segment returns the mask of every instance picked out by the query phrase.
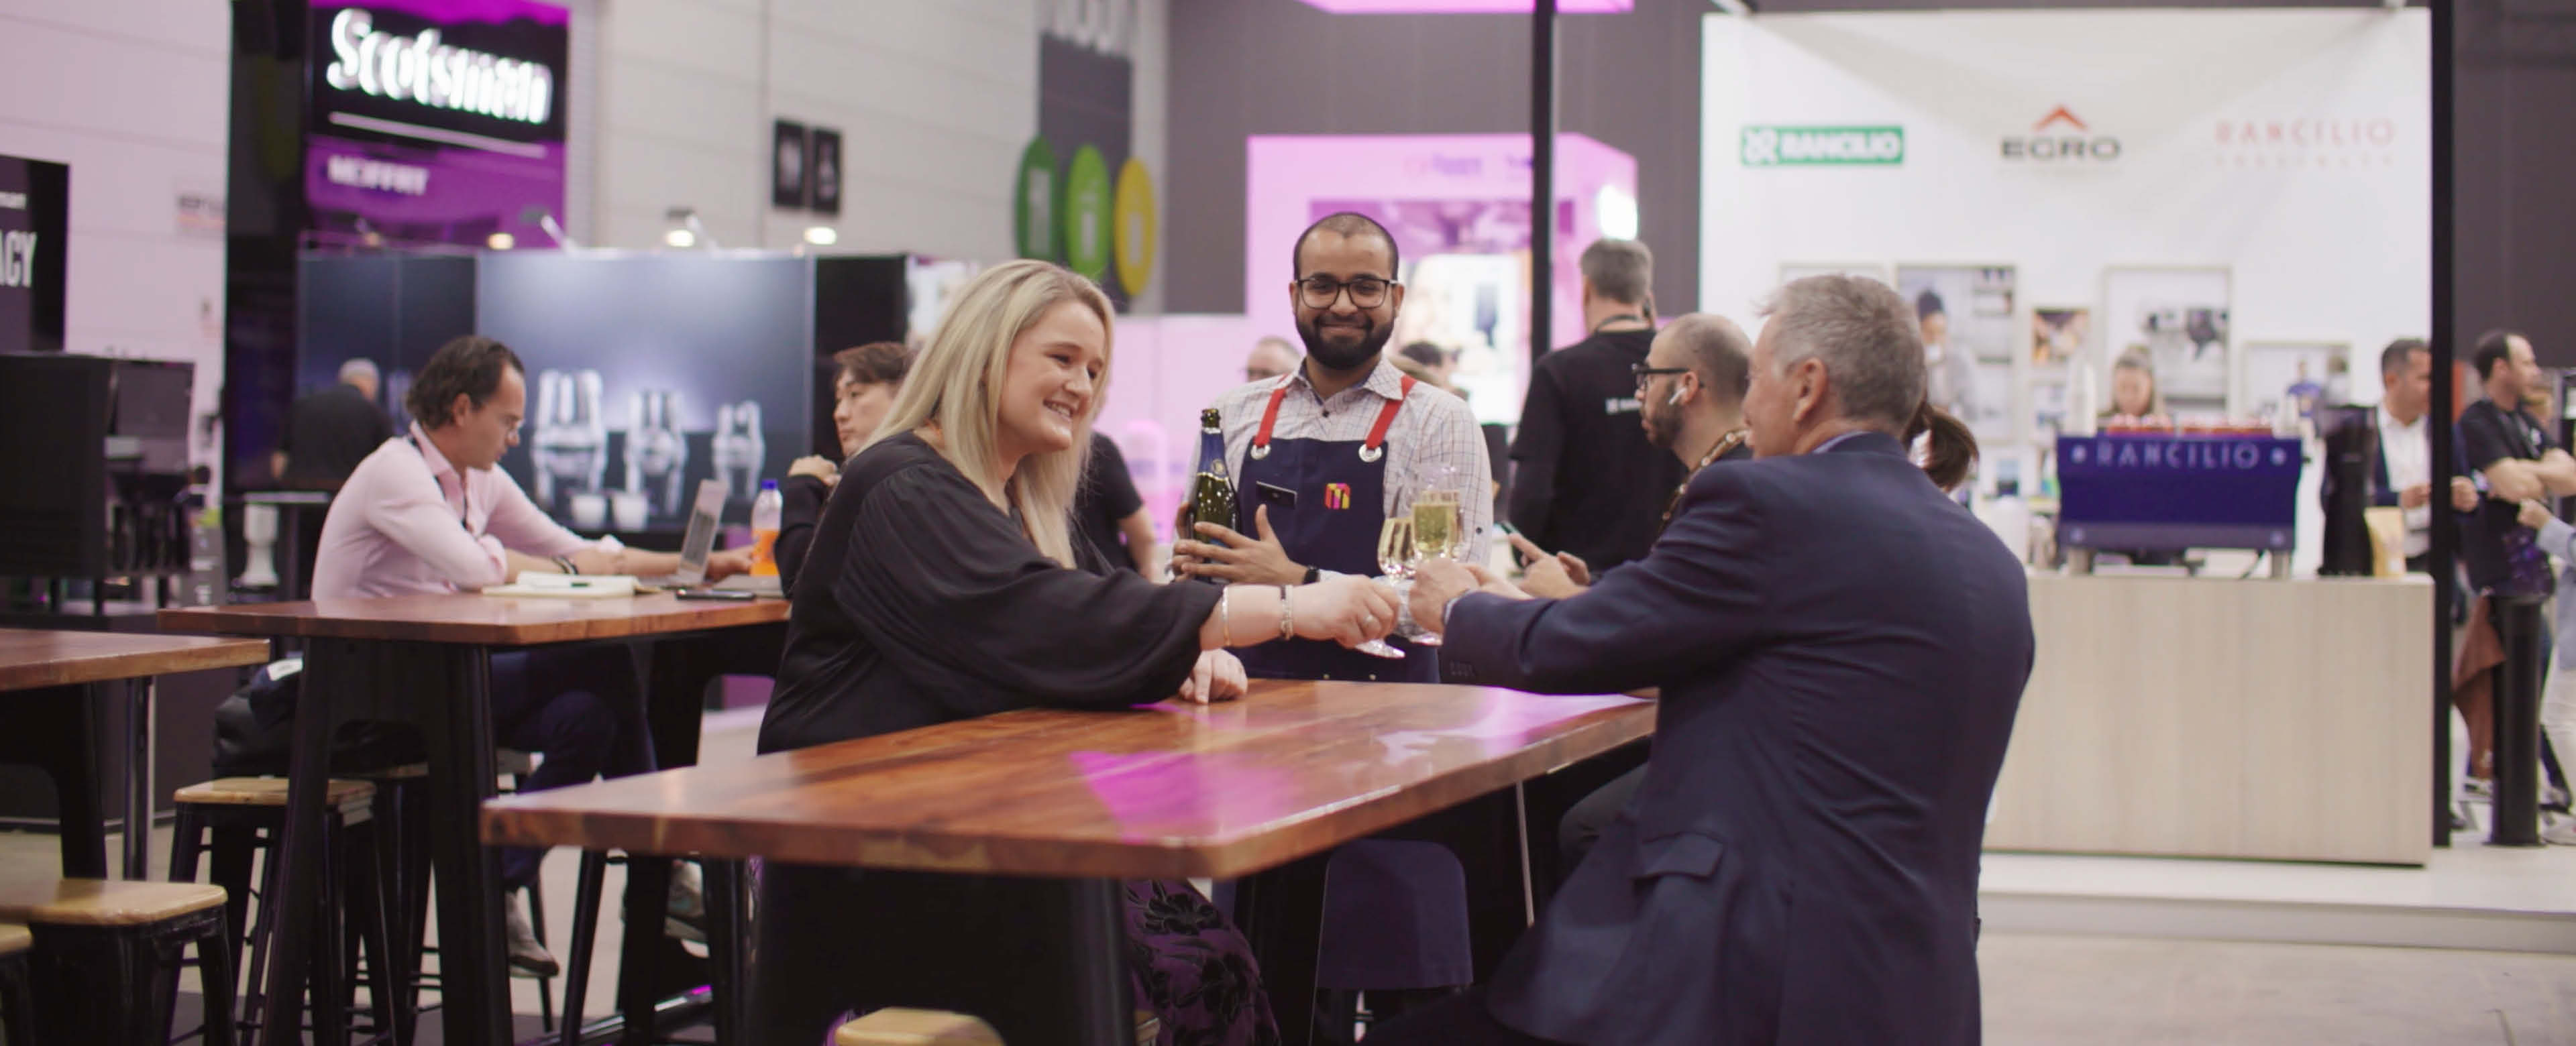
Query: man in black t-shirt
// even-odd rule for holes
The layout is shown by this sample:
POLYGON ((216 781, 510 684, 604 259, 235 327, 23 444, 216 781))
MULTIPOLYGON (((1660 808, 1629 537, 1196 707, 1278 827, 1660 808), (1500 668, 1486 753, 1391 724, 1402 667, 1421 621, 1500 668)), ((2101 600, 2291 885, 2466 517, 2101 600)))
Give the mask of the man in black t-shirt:
POLYGON ((380 379, 377 366, 367 359, 351 359, 341 366, 336 384, 300 398, 290 408, 279 447, 272 455, 272 472, 283 486, 299 489, 336 491, 363 460, 394 435, 392 423, 375 401, 380 379))
POLYGON ((2541 373, 2528 340, 2519 333, 2493 330, 2479 339, 2474 357, 2487 397, 2467 406, 2457 423, 2462 462, 2482 477, 2488 496, 2464 529, 2461 546, 2473 588, 2484 593, 2508 578, 2510 571, 2505 552, 2505 536, 2521 527, 2516 518, 2521 501, 2576 495, 2576 458, 2571 458, 2545 426, 2520 409, 2527 396, 2540 385, 2541 373))
POLYGON ((1653 543, 1667 498, 1685 473, 1683 464, 1650 443, 1640 424, 1636 367, 1644 362, 1655 336, 1650 298, 1653 258, 1641 242, 1604 239, 1587 248, 1581 258, 1582 300, 1588 339, 1542 357, 1535 365, 1511 456, 1515 464, 1507 506, 1509 520, 1536 546, 1574 554, 1597 572, 1642 557, 1653 543))
POLYGON ((1154 575, 1154 557, 1157 541, 1150 514, 1146 512, 1120 448, 1108 436, 1093 432, 1091 451, 1073 512, 1080 539, 1095 548, 1111 569, 1131 569, 1150 578, 1154 575))

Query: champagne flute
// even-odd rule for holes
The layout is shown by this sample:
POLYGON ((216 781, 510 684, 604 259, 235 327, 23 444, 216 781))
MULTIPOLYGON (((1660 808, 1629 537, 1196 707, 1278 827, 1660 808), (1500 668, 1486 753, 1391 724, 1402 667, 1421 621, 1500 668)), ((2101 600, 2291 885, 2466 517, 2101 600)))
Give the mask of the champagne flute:
MULTIPOLYGON (((1409 520, 1389 517, 1382 526, 1378 549, 1378 562, 1382 569, 1387 571, 1390 584, 1396 579, 1394 569, 1388 566, 1391 555, 1398 565, 1404 566, 1407 576, 1410 572, 1408 560, 1413 546, 1413 537, 1409 520)), ((1369 641, 1349 648, 1362 653, 1389 659, 1401 659, 1407 654, 1380 639, 1369 641)))

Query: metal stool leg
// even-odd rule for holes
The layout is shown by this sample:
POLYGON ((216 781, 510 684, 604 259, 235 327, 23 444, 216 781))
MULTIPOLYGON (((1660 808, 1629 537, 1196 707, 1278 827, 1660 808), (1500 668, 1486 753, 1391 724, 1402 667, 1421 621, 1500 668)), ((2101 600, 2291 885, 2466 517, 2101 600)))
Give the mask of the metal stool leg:
POLYGON ((565 998, 560 1021, 561 1046, 578 1046, 597 931, 607 860, 605 852, 585 850, 581 856, 578 875, 573 931, 572 952, 566 972, 565 998))

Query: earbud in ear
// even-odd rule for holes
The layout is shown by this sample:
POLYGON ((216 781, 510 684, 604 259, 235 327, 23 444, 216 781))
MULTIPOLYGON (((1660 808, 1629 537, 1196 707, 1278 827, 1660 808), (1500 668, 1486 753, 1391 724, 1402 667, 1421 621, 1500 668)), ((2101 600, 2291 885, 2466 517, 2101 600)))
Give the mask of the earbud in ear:
POLYGON ((1668 398, 1668 405, 1678 406, 1682 400, 1683 390, 1676 388, 1668 398))

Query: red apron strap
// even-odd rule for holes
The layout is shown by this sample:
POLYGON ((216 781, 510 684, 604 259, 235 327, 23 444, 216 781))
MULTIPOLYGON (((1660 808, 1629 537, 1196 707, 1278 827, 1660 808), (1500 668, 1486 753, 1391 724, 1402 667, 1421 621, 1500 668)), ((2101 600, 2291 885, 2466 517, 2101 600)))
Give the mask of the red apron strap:
POLYGON ((1416 379, 1407 375, 1401 382, 1399 396, 1383 405, 1360 451, 1363 460, 1374 462, 1382 453, 1382 446, 1405 400, 1416 383, 1416 379))
POLYGON ((1252 441, 1252 456, 1257 459, 1266 456, 1274 427, 1281 405, 1289 391, 1289 381, 1283 378, 1280 384, 1269 397, 1261 420, 1252 441))

